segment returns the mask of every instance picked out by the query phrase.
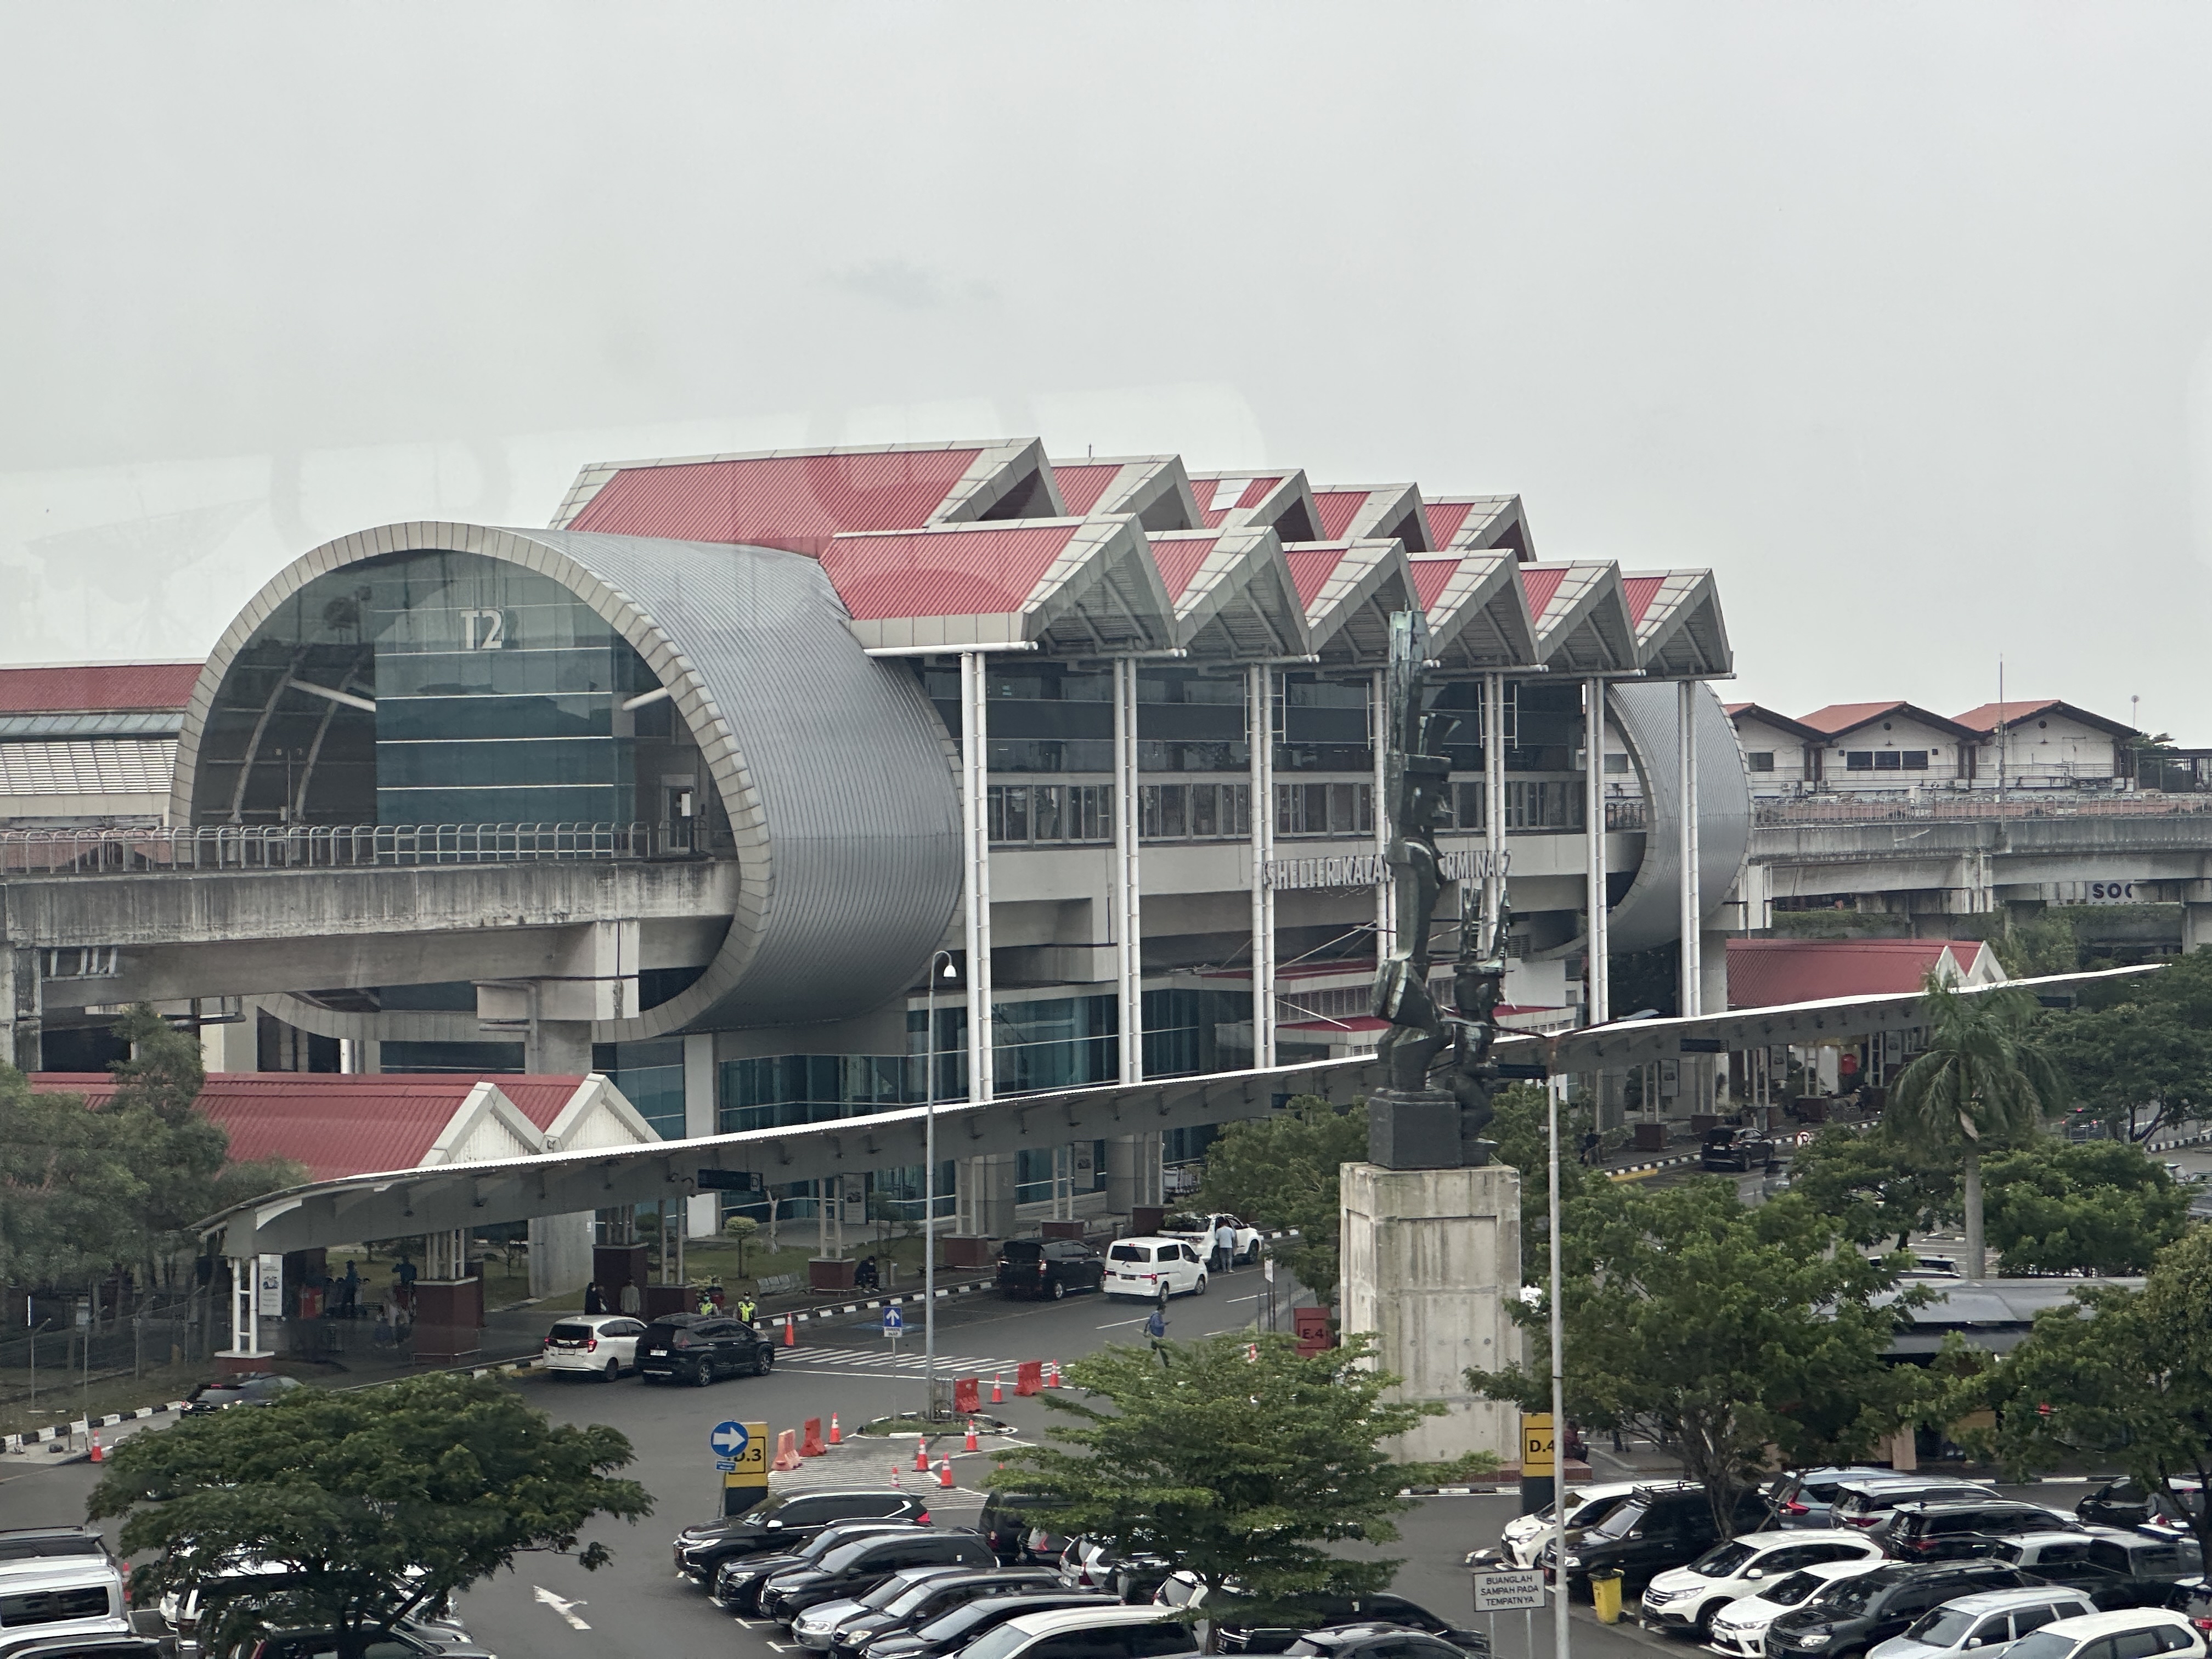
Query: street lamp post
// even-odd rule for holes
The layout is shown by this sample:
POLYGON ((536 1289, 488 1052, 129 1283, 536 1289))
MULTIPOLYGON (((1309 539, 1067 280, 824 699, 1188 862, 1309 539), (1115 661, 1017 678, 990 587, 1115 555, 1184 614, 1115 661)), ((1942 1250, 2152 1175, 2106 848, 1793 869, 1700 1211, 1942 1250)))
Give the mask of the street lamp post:
POLYGON ((940 949, 933 954, 930 966, 926 998, 925 1063, 926 1114, 925 1118, 925 1216, 924 1219, 925 1420, 934 1419, 935 1328, 934 1265, 935 1173, 934 1026, 934 990, 940 974, 947 979, 957 977, 951 952, 940 949))

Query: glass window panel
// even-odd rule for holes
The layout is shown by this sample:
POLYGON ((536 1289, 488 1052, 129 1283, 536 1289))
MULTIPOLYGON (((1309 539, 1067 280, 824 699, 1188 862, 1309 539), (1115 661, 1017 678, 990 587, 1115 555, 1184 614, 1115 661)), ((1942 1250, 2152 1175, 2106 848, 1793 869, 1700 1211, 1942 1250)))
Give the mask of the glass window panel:
POLYGON ((1194 836, 1210 837, 1219 834, 1219 787, 1211 784, 1201 784, 1191 787, 1191 832, 1194 836))

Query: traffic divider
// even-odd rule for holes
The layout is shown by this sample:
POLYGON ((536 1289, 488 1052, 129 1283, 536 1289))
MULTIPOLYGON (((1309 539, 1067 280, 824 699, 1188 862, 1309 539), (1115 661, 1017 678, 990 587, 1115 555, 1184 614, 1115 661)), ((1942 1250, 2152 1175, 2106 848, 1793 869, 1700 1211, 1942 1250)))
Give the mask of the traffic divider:
POLYGON ((817 1417, 805 1419, 803 1439, 799 1449, 799 1457, 810 1457, 825 1455, 827 1449, 823 1441, 821 1419, 817 1417))
POLYGON ((957 1414, 971 1415, 980 1411, 980 1377, 957 1378, 954 1383, 954 1410, 957 1414))
POLYGON ((779 1432, 777 1451, 772 1468, 777 1472, 788 1472, 800 1467, 800 1460, 796 1449, 796 1436, 793 1431, 786 1430, 779 1432))
POLYGON ((1042 1390, 1042 1361, 1021 1361, 1018 1366, 1016 1393, 1018 1396, 1033 1396, 1042 1390))

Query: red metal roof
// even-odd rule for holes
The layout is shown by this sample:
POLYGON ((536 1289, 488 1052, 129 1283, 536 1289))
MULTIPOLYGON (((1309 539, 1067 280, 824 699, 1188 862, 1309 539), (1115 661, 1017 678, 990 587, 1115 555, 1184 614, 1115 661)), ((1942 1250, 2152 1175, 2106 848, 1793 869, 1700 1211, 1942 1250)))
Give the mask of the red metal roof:
POLYGON ((1255 476, 1248 480, 1235 502, 1216 500, 1219 486, 1234 479, 1192 479, 1193 491, 1200 508, 1205 527, 1218 528, 1229 511, 1257 506, 1282 482, 1283 475, 1255 476))
POLYGON ((1456 557, 1428 558, 1415 556, 1410 561, 1418 601, 1425 610, 1433 605, 1459 567, 1460 560, 1456 557))
POLYGON ((1006 614, 1019 611, 1079 527, 1072 524, 1052 523, 1027 526, 837 538, 821 556, 823 568, 854 620, 1006 614))
POLYGON ((0 668, 0 714, 181 710, 187 703, 202 665, 198 663, 147 663, 0 668))
POLYGON ((1153 540, 1150 545, 1170 599, 1178 600, 1205 560, 1218 544, 1218 537, 1194 535, 1153 540))
POLYGON ((1287 550, 1285 554, 1302 607, 1310 608, 1348 550, 1342 547, 1316 546, 1287 550))
POLYGON ((1101 465, 1056 465, 1052 471, 1069 516, 1084 516, 1091 513, 1121 469, 1120 463, 1101 465))
POLYGON ((1800 718, 1803 724, 1831 738, 1857 729, 1882 716, 1898 714, 1964 738, 1978 735, 1970 728, 1904 700, 1885 702, 1831 704, 1800 718))
MULTIPOLYGON (((281 1156, 302 1164, 316 1181, 418 1167, 480 1081, 495 1084, 540 1130, 549 1128, 586 1079, 577 1076, 270 1073, 210 1073, 198 1100, 198 1109, 228 1133, 234 1163, 281 1156)), ((33 1079, 40 1090, 79 1093, 94 1104, 111 1097, 118 1085, 109 1073, 46 1073, 33 1079)))
POLYGON ((1522 584, 1531 617, 1540 620, 1566 574, 1565 567, 1519 566, 1516 571, 1522 584))
POLYGON ((2009 728, 2016 729, 2021 720, 2056 713, 2114 736, 2129 736, 2135 729, 2124 723, 2091 712, 2057 699, 2038 700, 2008 700, 2003 703, 1988 702, 1954 717, 1954 723, 1981 735, 1993 734, 2001 719, 2009 728))
POLYGON ((1761 1007, 1844 997, 1909 993, 1921 990, 1929 972, 1938 968, 1948 952, 1960 975, 1972 974, 1986 945, 1978 941, 1893 939, 1838 940, 1730 939, 1726 942, 1729 1006, 1761 1007))
POLYGON ((1430 526, 1432 544, 1439 548, 1449 546, 1474 508, 1475 503, 1469 501, 1426 501, 1424 505, 1430 526))
POLYGON ((1746 719, 1754 720, 1790 734, 1810 738, 1819 738, 1826 735, 1817 729, 1754 702, 1740 702, 1723 705, 1732 721, 1740 723, 1746 719))
POLYGON ((1314 498, 1319 515, 1322 539, 1334 540, 1340 538, 1362 505, 1368 500, 1370 492, 1364 490, 1316 490, 1314 498))
POLYGON ((1622 578, 1623 589, 1632 623, 1639 628, 1646 613, 1665 581, 1665 578, 1656 576, 1638 576, 1622 578))
POLYGON ((625 535, 774 546, 817 556, 837 533, 919 527, 927 523, 981 452, 970 448, 775 457, 629 468, 617 472, 578 514, 570 528, 625 535))

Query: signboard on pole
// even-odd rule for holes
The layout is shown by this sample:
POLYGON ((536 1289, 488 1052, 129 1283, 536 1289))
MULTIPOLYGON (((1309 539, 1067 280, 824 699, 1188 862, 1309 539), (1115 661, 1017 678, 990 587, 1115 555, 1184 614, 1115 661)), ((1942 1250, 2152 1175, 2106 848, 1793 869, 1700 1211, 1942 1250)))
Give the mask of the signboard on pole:
POLYGON ((1479 1571, 1474 1575, 1474 1609, 1478 1613, 1536 1609, 1545 1606, 1545 1587, 1542 1571, 1536 1570, 1513 1570, 1479 1571))
POLYGON ((744 1514, 766 1497, 769 1473, 769 1429, 765 1422, 740 1423, 726 1420, 715 1425, 709 1437, 710 1449, 714 1452, 723 1489, 723 1515, 744 1514))
POLYGON ((895 1339, 902 1334, 904 1323, 902 1316, 896 1307, 885 1309, 883 1318, 883 1332, 886 1338, 895 1339))
POLYGON ((1555 1438, 1553 1419, 1550 1413, 1525 1413, 1522 1414, 1522 1449, 1521 1473, 1524 1480, 1533 1476, 1550 1477, 1555 1474, 1555 1438))

